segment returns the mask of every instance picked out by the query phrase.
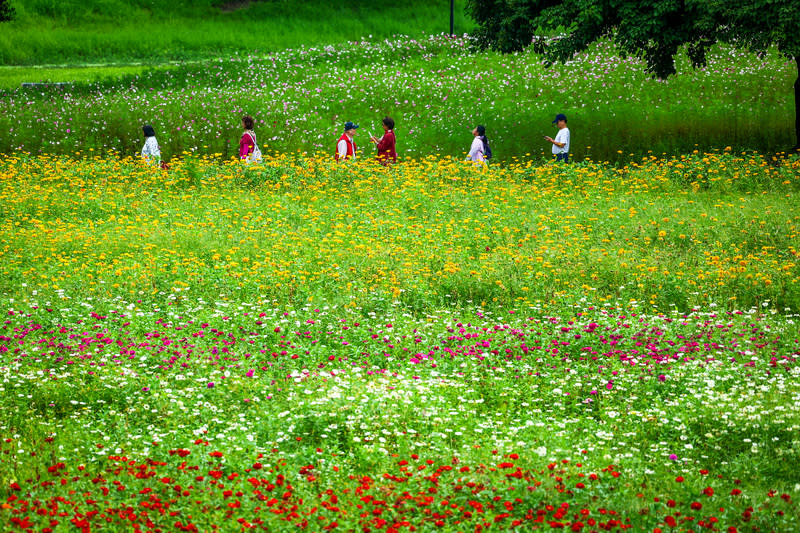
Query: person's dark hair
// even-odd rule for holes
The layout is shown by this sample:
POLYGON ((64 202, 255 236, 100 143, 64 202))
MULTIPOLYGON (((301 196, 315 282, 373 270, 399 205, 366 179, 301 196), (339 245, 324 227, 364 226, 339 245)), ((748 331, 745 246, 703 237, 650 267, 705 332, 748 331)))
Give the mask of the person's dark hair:
POLYGON ((393 130, 395 126, 395 123, 393 119, 387 116, 382 121, 383 124, 387 126, 389 130, 393 130))
POLYGON ((246 117, 243 117, 242 121, 246 130, 253 130, 254 128, 254 121, 253 117, 249 116, 244 116, 246 117))
POLYGON ((476 128, 477 131, 480 136, 485 136, 485 127, 482 125, 478 125, 476 128))
POLYGON ((155 133, 154 129, 151 125, 147 124, 142 127, 145 137, 154 137, 155 133))

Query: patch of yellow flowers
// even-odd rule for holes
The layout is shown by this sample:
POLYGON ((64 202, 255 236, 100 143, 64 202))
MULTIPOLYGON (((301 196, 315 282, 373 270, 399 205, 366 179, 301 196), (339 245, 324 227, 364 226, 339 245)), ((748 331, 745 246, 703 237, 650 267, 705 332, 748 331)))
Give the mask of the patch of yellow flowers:
POLYGON ((267 157, 261 165, 250 167, 212 157, 175 159, 167 172, 132 159, 10 155, 0 158, 0 290, 10 297, 25 299, 52 297, 202 297, 286 303, 317 301, 356 306, 398 301, 415 307, 432 307, 454 301, 479 305, 523 306, 581 299, 597 304, 620 299, 648 302, 658 308, 693 306, 713 302, 739 307, 771 301, 773 305, 795 307, 800 303, 798 262, 800 211, 796 210, 800 163, 788 159, 777 165, 756 154, 733 154, 727 152, 665 159, 648 157, 623 167, 589 162, 569 165, 516 160, 480 169, 456 160, 433 157, 382 167, 371 162, 338 165, 326 155, 279 154, 267 157))

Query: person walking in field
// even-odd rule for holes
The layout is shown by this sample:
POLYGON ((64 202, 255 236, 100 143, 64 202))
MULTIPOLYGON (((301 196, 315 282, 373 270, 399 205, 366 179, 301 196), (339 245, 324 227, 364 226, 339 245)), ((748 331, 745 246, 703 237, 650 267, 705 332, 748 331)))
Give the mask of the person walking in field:
POLYGON ((466 159, 473 162, 477 165, 485 164, 486 160, 491 157, 491 150, 489 146, 488 140, 485 134, 485 127, 482 125, 478 125, 472 132, 474 137, 468 154, 466 159))
POLYGON ((342 162, 349 159, 356 160, 357 146, 354 140, 354 137, 359 126, 350 121, 347 121, 344 126, 344 132, 337 142, 337 146, 335 154, 335 161, 342 162))
POLYGON ((552 153, 557 161, 563 161, 564 163, 568 163, 570 144, 570 132, 567 126, 567 117, 563 114, 557 114, 552 123, 557 125, 559 129, 555 139, 545 135, 544 139, 553 144, 552 149, 552 153))
POLYGON ((246 116, 242 118, 242 124, 244 131, 239 144, 239 156, 245 163, 258 162, 260 161, 262 157, 260 149, 258 147, 254 130, 254 119, 250 116, 246 116))
POLYGON ((377 159, 380 164, 384 166, 397 162, 396 145, 396 139, 393 131, 394 127, 394 120, 387 116, 381 121, 384 129, 384 135, 379 139, 373 136, 371 137, 371 141, 376 144, 377 152, 377 159))
POLYGON ((142 149, 141 154, 142 158, 148 163, 155 166, 161 165, 161 153, 155 134, 154 129, 150 124, 146 124, 142 127, 145 138, 145 143, 142 149))

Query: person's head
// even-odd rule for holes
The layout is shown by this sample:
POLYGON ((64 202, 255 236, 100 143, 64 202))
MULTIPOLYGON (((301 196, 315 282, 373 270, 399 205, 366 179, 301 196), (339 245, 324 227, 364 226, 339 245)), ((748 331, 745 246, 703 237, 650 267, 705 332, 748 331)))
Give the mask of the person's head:
POLYGON ((357 127, 358 129, 360 125, 352 123, 351 121, 347 121, 344 126, 344 132, 350 136, 351 137, 355 135, 357 127))
POLYGON ((485 136, 485 127, 482 125, 478 125, 473 131, 473 135, 478 136, 485 136))
POLYGON ((254 128, 254 121, 253 117, 249 116, 244 116, 242 119, 242 124, 244 129, 249 130, 253 130, 254 128))
POLYGON ((559 129, 563 129, 567 124, 567 119, 566 115, 560 113, 559 115, 558 113, 552 123, 557 125, 559 129))
POLYGON ((383 126, 386 131, 393 130, 395 125, 394 120, 391 118, 387 116, 382 121, 383 126))
POLYGON ((142 129, 145 137, 154 137, 155 133, 154 129, 151 125, 147 124, 144 124, 142 129))

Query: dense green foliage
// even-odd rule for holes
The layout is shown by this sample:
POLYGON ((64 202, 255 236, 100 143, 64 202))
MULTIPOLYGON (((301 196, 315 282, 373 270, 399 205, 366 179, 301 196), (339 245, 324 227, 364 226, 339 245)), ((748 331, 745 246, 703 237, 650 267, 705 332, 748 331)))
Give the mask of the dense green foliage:
MULTIPOLYGON (((469 0, 468 11, 479 24, 476 34, 481 45, 505 52, 522 50, 533 43, 536 50, 544 53, 549 60, 565 62, 597 40, 611 38, 618 44, 622 52, 645 59, 648 72, 663 78, 676 74, 675 56, 684 49, 694 68, 706 66, 706 51, 717 42, 724 42, 763 53, 773 45, 788 58, 798 58, 796 74, 800 75, 800 11, 795 0, 726 1, 688 0, 683 1, 639 0, 527 0, 519 1, 497 0, 469 0), (566 32, 557 39, 547 39, 536 36, 543 30, 566 32)), ((796 139, 800 144, 800 76, 795 86, 796 114, 796 139)))
POLYGON ((728 1, 688 0, 678 2, 655 0, 580 0, 574 1, 552 0, 469 0, 467 11, 480 24, 476 34, 481 45, 505 52, 520 51, 533 43, 552 60, 565 61, 599 39, 613 38, 624 52, 644 59, 650 72, 664 79, 676 72, 674 58, 685 46, 694 67, 705 66, 705 51, 716 42, 729 42, 763 51, 774 45, 787 57, 800 56, 800 39, 796 30, 800 25, 800 11, 793 0, 728 1), (553 41, 537 37, 541 29, 565 31, 564 35, 553 41))
MULTIPOLYGON (((239 9, 223 10, 220 2, 207 0, 201 2, 153 0, 138 2, 131 0, 106 0, 102 2, 35 0, 10 0, 18 13, 14 21, 4 24, 0 37, 0 65, 79 64, 105 62, 157 62, 226 56, 234 53, 255 54, 311 45, 384 38, 394 35, 408 35, 415 37, 449 31, 449 4, 417 0, 375 7, 374 2, 359 0, 345 2, 268 0, 253 2, 231 2, 239 9)), ((475 26, 464 14, 464 1, 460 0, 456 4, 455 32, 464 34, 475 26)))
POLYGON ((9 4, 8 0, 0 0, 0 22, 4 22, 9 21, 13 19, 15 15, 15 11, 11 5, 9 4))

